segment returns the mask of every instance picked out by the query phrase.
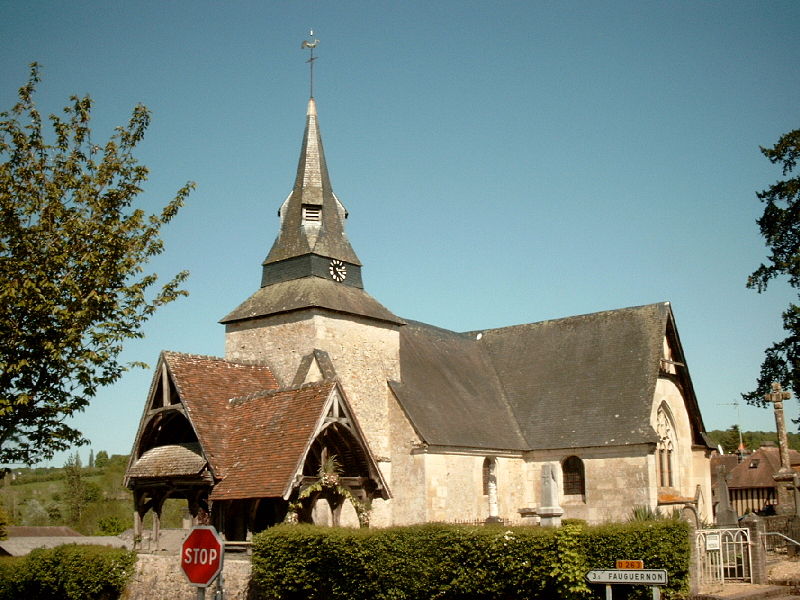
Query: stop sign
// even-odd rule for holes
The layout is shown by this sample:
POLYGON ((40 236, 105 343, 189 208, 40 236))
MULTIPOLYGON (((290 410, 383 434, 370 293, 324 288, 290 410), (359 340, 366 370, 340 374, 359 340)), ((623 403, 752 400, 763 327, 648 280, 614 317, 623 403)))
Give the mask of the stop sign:
POLYGON ((206 587, 214 580, 222 568, 224 549, 224 543, 212 526, 195 526, 182 544, 181 555, 181 567, 192 585, 206 587))

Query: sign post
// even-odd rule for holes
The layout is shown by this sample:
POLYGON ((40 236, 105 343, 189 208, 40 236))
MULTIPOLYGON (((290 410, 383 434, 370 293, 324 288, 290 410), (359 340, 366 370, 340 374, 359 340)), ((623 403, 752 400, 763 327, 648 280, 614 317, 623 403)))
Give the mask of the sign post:
POLYGON ((197 600, 205 600, 205 588, 210 585, 222 571, 224 556, 224 542, 212 526, 196 526, 190 532, 182 544, 181 553, 181 567, 190 584, 198 588, 197 600))
POLYGON ((667 571, 662 569, 651 569, 649 570, 638 568, 632 569, 618 569, 590 570, 586 575, 586 579, 589 583, 596 584, 605 584, 606 590, 606 600, 612 600, 612 586, 617 584, 638 585, 644 585, 651 586, 653 591, 653 599, 658 600, 660 597, 660 590, 659 586, 667 585, 668 581, 667 571))

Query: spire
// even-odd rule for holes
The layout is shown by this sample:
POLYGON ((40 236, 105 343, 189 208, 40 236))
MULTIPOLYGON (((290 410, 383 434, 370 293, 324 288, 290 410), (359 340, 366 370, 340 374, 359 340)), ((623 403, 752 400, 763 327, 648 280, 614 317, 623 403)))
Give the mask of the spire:
POLYGON ((332 190, 317 119, 316 101, 312 97, 308 103, 305 131, 293 189, 278 211, 281 222, 279 234, 263 264, 262 287, 273 283, 310 276, 321 277, 362 288, 360 273, 361 263, 351 246, 344 230, 344 222, 347 217, 347 212, 332 190))

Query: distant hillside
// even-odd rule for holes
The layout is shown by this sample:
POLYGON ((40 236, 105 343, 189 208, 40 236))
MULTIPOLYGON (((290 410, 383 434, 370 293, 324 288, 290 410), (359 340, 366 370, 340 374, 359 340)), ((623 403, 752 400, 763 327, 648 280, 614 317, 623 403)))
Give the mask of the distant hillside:
MULTIPOLYGON (((131 492, 123 486, 123 479, 128 460, 128 455, 109 455, 100 451, 92 467, 83 467, 76 455, 68 460, 64 467, 16 468, 6 473, 0 486, 0 505, 7 514, 11 525, 24 526, 68 526, 86 535, 116 535, 132 526, 133 501, 131 492)), ((162 517, 162 526, 167 527, 180 527, 186 500, 167 500, 162 517)), ((152 518, 149 512, 147 522, 152 518)))
MULTIPOLYGON (((729 453, 735 452, 739 445, 739 431, 737 427, 733 426, 726 431, 718 430, 707 432, 716 445, 722 446, 724 452, 729 453)), ((757 449, 765 442, 772 442, 777 446, 777 433, 774 431, 769 432, 759 431, 742 431, 742 440, 745 446, 749 450, 753 450, 757 449)), ((796 433, 788 433, 787 436, 790 448, 800 451, 800 434, 796 433)))

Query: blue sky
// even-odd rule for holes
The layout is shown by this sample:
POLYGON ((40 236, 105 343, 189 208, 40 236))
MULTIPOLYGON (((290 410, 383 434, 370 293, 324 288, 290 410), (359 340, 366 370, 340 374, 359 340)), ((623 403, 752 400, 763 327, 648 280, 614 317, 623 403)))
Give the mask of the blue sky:
MULTIPOLYGON (((188 268, 190 296, 164 309, 146 325, 146 339, 129 344, 124 359, 155 363, 161 349, 222 356, 225 333, 217 321, 259 287, 261 263, 278 230, 277 208, 291 189, 303 130, 308 88, 307 54, 299 46, 312 27, 318 40, 315 92, 333 188, 349 210, 348 235, 363 264, 366 290, 398 315, 460 331, 503 326, 662 301, 671 301, 707 429, 727 428, 739 419, 744 429, 774 429, 771 411, 731 404, 754 385, 765 347, 781 336, 780 314, 793 295, 782 280, 762 295, 745 288, 745 280, 767 253, 754 223, 762 208, 754 193, 782 176, 757 150, 800 125, 799 41, 800 2, 483 2, 458 1, 220 2, 23 2, 0 0, 0 108, 9 108, 34 59, 44 66, 37 102, 43 113, 58 112, 73 92, 94 97, 94 139, 104 141, 138 101, 153 110, 153 122, 137 156, 152 172, 140 204, 156 211, 189 179, 199 184, 184 210, 165 232, 166 251, 152 266, 163 277, 188 268)), ((150 371, 136 370, 102 392, 76 422, 91 439, 94 450, 129 453, 150 382, 150 371)), ((797 417, 798 402, 791 400, 789 416, 797 417)))

